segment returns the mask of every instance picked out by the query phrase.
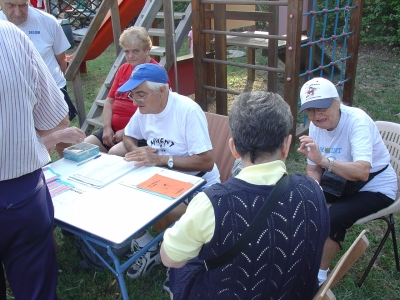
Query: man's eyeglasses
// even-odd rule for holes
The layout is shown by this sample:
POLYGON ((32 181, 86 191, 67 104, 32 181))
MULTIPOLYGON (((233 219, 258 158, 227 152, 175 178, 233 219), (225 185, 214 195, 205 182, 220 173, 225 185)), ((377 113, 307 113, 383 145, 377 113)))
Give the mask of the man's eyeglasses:
POLYGON ((314 112, 318 112, 322 113, 327 111, 327 108, 323 109, 324 108, 307 108, 306 111, 308 115, 313 115, 316 113, 314 112))
POLYGON ((136 102, 139 103, 144 103, 148 97, 154 93, 155 92, 152 92, 145 97, 143 98, 137 98, 133 97, 134 93, 131 91, 130 91, 127 97, 131 100, 136 102))

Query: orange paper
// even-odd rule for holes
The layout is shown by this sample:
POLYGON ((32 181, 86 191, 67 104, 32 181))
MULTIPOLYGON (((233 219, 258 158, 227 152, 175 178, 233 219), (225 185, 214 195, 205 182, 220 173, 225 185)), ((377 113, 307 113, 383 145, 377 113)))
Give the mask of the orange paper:
POLYGON ((177 198, 192 187, 195 185, 190 183, 163 176, 159 174, 156 174, 147 180, 136 186, 139 188, 144 189, 149 191, 167 196, 173 198, 177 198))

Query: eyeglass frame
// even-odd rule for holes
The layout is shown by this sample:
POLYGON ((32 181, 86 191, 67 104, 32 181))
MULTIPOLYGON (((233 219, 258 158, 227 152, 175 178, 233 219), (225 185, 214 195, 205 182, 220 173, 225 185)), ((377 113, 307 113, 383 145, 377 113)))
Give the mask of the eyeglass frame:
POLYGON ((138 103, 144 103, 150 95, 154 94, 154 91, 153 91, 145 97, 143 98, 134 98, 133 99, 132 94, 135 94, 131 91, 133 90, 129 91, 128 96, 127 94, 128 99, 129 99, 138 103))

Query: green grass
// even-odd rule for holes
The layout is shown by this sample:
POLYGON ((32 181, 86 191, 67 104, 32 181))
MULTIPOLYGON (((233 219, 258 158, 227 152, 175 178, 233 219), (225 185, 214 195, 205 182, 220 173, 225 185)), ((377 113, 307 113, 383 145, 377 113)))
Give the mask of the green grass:
MULTIPOLYGON (((400 111, 400 102, 397 98, 400 94, 400 68, 399 57, 394 53, 380 49, 374 49, 370 50, 364 47, 360 53, 357 71, 354 105, 362 108, 375 120, 385 120, 395 122, 399 122, 397 115, 400 111)), ((396 271, 393 256, 393 251, 390 237, 361 288, 355 286, 363 271, 370 259, 383 233, 385 223, 381 221, 375 221, 367 224, 353 226, 349 231, 343 244, 344 252, 363 229, 368 229, 367 236, 371 244, 366 252, 345 277, 333 290, 338 299, 400 299, 400 273, 396 271)), ((80 259, 76 251, 73 238, 61 235, 60 230, 56 229, 57 240, 60 245, 60 251, 57 255, 58 263, 62 273, 59 277, 58 294, 59 299, 121 299, 118 282, 113 274, 108 271, 99 272, 94 270, 88 271, 81 270, 78 264, 80 259)), ((82 81, 86 108, 89 109, 115 59, 114 47, 110 46, 100 57, 95 60, 87 62, 88 74, 82 74, 82 81)), ((132 280, 125 276, 128 292, 132 299, 169 299, 166 293, 162 291, 162 284, 165 278, 165 268, 157 265, 148 276, 136 280, 132 280)), ((228 67, 228 84, 234 86, 241 86, 250 85, 246 81, 247 71, 242 69, 228 67)), ((305 158, 297 153, 292 153, 287 160, 287 166, 290 173, 304 173, 306 162, 305 158)), ((256 71, 257 81, 265 84, 264 73, 256 71)), ((257 50, 257 63, 265 65, 266 61, 257 50)), ((246 57, 234 60, 245 62, 246 57)), ((261 85, 253 83, 256 89, 261 85)), ((399 217, 396 213, 396 222, 399 222, 399 217)), ((133 218, 136 212, 132 212, 133 218)))

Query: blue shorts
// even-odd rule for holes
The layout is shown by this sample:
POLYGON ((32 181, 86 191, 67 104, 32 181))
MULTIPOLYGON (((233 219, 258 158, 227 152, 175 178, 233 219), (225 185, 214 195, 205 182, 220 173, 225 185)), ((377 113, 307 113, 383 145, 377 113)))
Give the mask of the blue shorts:
MULTIPOLYGON (((96 131, 92 133, 100 142, 107 151, 108 151, 112 148, 109 146, 104 144, 103 141, 102 136, 103 138, 103 128, 101 128, 96 131)), ((147 144, 146 140, 142 139, 144 140, 138 140, 138 146, 141 147, 147 146, 147 144)))

